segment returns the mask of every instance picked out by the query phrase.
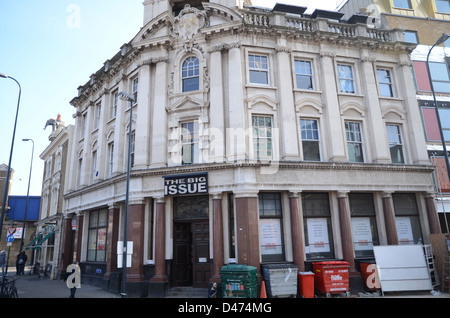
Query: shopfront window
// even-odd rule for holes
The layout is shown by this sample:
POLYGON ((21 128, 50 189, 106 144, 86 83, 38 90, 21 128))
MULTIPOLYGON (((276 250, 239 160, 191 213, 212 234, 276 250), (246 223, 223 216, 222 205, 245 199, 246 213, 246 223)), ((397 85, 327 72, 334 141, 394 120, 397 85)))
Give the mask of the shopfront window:
POLYGON ((304 222, 306 257, 309 260, 316 260, 328 258, 334 258, 334 253, 332 237, 331 218, 330 207, 328 193, 302 193, 302 203, 304 222))
POLYGON ((415 194, 411 193, 397 193, 393 195, 393 199, 395 214, 397 234, 398 236, 399 244, 422 244, 422 238, 420 226, 419 215, 415 194))
POLYGON ((88 243, 88 250, 87 261, 93 261, 102 262, 106 261, 107 232, 108 222, 108 209, 103 209, 90 212, 89 215, 88 243))
POLYGON ((282 237, 282 218, 281 193, 259 193, 259 197, 260 235, 260 241, 262 262, 285 261, 284 253, 284 249, 282 237))
POLYGON ((379 245, 376 221, 375 210, 373 200, 373 195, 370 193, 349 193, 349 201, 351 217, 352 234, 355 253, 355 257, 359 258, 368 257, 373 257, 373 245, 379 245))

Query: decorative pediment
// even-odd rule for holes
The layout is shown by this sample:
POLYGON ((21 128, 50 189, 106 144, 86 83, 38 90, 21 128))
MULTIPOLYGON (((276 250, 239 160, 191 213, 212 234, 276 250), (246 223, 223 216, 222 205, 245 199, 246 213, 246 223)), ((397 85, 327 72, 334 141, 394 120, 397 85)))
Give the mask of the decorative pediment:
POLYGON ((217 25, 222 23, 233 22, 239 22, 243 20, 243 17, 237 12, 232 9, 219 4, 206 2, 202 4, 205 10, 205 11, 209 18, 209 26, 217 25))
POLYGON ((341 115, 345 115, 347 112, 347 115, 353 114, 362 117, 364 117, 366 112, 366 108, 365 106, 355 102, 348 102, 343 105, 340 106, 340 111, 341 115))
POLYGON ((173 18, 167 13, 169 12, 164 12, 159 15, 147 23, 139 32, 132 41, 133 46, 139 43, 151 41, 154 37, 158 38, 159 37, 168 36, 170 28, 173 24, 173 18))
POLYGON ((257 95, 247 99, 246 100, 249 109, 250 109, 259 104, 261 104, 265 106, 270 108, 275 111, 277 108, 278 102, 267 96, 265 95, 259 94, 257 95))
POLYGON ((169 113, 173 113, 179 111, 192 111, 199 110, 205 107, 209 107, 209 104, 202 100, 194 98, 188 95, 187 95, 182 98, 178 100, 171 105, 169 105, 166 109, 169 113))

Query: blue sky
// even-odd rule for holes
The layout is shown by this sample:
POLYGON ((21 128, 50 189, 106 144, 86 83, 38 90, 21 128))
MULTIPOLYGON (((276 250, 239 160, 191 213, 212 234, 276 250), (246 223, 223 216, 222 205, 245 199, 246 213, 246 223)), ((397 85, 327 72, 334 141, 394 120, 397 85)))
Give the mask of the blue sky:
MULTIPOLYGON (((76 109, 68 103, 77 95, 77 88, 89 81, 89 76, 102 67, 104 62, 115 55, 123 44, 129 42, 138 32, 142 26, 143 17, 142 0, 38 0, 0 0, 0 72, 15 78, 21 85, 22 91, 11 166, 14 170, 11 195, 26 195, 27 191, 32 149, 32 141, 25 142, 21 139, 34 139, 34 156, 30 190, 30 195, 41 195, 43 162, 39 157, 49 144, 50 127, 43 129, 47 120, 61 114, 66 125, 75 123, 72 117, 76 109)), ((18 86, 13 80, 0 78, 0 114, 2 121, 0 128, 0 164, 8 164, 18 96, 18 86)), ((253 0, 253 5, 272 8, 276 2, 306 6, 311 13, 315 7, 332 10, 343 0, 316 0, 313 7, 311 1, 299 0, 253 0)))

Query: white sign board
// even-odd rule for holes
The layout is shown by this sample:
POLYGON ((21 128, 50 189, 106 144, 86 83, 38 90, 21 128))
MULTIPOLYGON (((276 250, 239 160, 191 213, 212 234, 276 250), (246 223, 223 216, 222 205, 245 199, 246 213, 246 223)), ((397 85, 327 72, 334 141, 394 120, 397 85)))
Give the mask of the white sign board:
POLYGON ((394 245, 390 246, 374 246, 374 253, 381 285, 382 293, 392 291, 409 291, 432 290, 432 286, 431 279, 423 248, 421 245, 394 245))
MULTIPOLYGON (((124 242, 122 241, 118 241, 117 248, 117 266, 118 268, 122 268, 123 266, 123 250, 124 242)), ((127 250, 126 248, 127 258, 126 257, 127 266, 125 267, 130 268, 131 266, 132 257, 133 251, 133 242, 131 241, 127 241, 127 250)))

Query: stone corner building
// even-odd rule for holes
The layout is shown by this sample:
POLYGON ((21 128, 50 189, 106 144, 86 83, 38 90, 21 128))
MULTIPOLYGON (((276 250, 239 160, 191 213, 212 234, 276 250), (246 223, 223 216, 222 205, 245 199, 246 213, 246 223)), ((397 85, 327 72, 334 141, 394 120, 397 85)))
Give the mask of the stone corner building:
POLYGON ((237 0, 186 1, 144 0, 144 25, 138 34, 96 72, 70 103, 77 109, 66 203, 66 222, 76 221, 73 234, 67 230, 63 239, 73 245, 73 258, 80 262, 84 281, 107 287, 112 274, 118 272, 117 242, 123 239, 129 121, 132 106, 131 169, 128 225, 128 241, 133 242, 131 265, 127 271, 128 292, 141 296, 162 297, 174 286, 206 287, 213 282, 220 282, 220 267, 231 262, 256 266, 261 279, 261 266, 272 263, 293 264, 307 271, 314 261, 340 259, 350 262, 352 276, 358 276, 358 260, 373 257, 373 245, 425 243, 439 229, 433 197, 432 168, 427 154, 421 120, 416 101, 409 54, 415 46, 403 41, 403 31, 371 29, 365 24, 340 21, 341 13, 318 10, 309 16, 303 7, 279 5, 272 9, 257 8, 237 0), (119 91, 134 96, 135 103, 118 99, 119 91))

